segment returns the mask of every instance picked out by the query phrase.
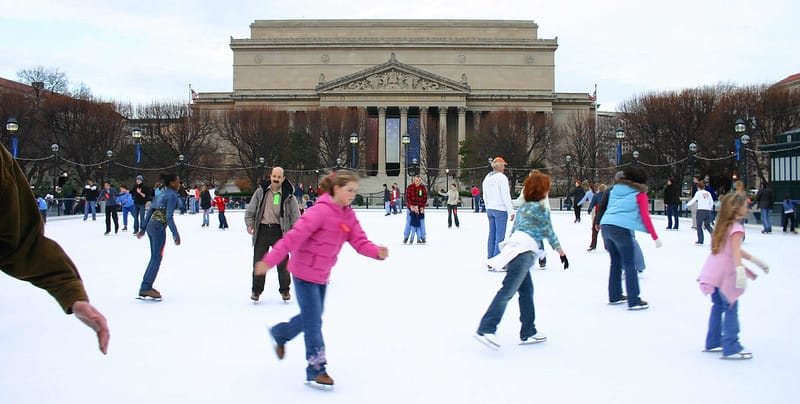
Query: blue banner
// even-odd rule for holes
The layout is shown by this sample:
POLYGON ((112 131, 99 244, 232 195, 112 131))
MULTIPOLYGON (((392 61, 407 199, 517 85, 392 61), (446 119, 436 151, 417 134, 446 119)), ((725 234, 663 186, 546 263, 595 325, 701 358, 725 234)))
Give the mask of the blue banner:
POLYGON ((141 160, 141 145, 142 144, 138 143, 136 145, 136 163, 139 164, 141 160))
POLYGON ((16 159, 17 157, 17 139, 16 137, 12 137, 11 140, 11 149, 12 157, 16 159))
POLYGON ((741 143, 740 139, 735 139, 735 148, 736 160, 739 161, 740 159, 740 155, 741 143))

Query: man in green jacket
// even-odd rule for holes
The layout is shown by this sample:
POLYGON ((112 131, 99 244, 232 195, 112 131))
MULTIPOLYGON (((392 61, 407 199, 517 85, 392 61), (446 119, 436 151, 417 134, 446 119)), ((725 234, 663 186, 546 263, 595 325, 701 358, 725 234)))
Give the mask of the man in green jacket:
POLYGON ((30 282, 35 286, 45 290, 53 296, 67 314, 73 314, 96 332, 101 352, 106 355, 110 336, 105 317, 90 304, 81 279, 74 264, 59 245, 55 241, 44 237, 42 217, 38 211, 34 196, 22 171, 5 147, 0 145, 0 206, 4 207, 0 222, 0 269, 7 274, 18 279, 30 282))

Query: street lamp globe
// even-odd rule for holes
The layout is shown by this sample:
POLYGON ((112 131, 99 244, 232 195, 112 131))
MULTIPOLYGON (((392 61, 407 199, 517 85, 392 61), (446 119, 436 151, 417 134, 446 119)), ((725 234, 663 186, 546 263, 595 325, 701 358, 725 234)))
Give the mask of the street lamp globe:
POLYGON ((134 140, 138 143, 140 140, 142 136, 142 132, 140 128, 138 127, 134 127, 132 130, 131 134, 134 140))
POLYGON ((353 132, 350 136, 349 139, 349 143, 353 145, 357 144, 359 142, 359 138, 357 134, 358 133, 353 132))
POLYGON ((693 154, 696 153, 697 149, 697 145, 695 143, 691 143, 688 147, 689 147, 689 152, 693 154))
POLYGON ((111 159, 113 156, 113 151, 111 150, 107 150, 106 155, 108 159, 111 159))
POLYGON ((615 138, 621 140, 625 138, 625 132, 623 128, 622 127, 618 127, 615 131, 615 138))
POLYGON ((8 133, 11 137, 14 137, 19 129, 19 126, 17 121, 14 117, 10 117, 6 122, 5 128, 8 133))
POLYGON ((186 157, 182 154, 178 155, 178 161, 182 163, 184 162, 185 158, 186 157))
POLYGON ((571 155, 567 155, 565 158, 567 162, 570 162, 572 158, 571 155))
MULTIPOLYGON (((405 145, 406 145, 410 144, 411 140, 409 135, 407 134, 409 133, 404 133, 401 137, 401 142, 405 145)), ((351 138, 352 140, 352 137, 351 138)))
POLYGON ((747 134, 741 136, 741 143, 744 145, 746 145, 750 143, 750 138, 747 134))
POLYGON ((488 164, 491 166, 493 162, 493 158, 488 158, 488 164))
POLYGON ((53 153, 57 153, 59 150, 59 145, 57 144, 52 144, 51 147, 51 149, 53 153))
POLYGON ((734 129, 736 133, 742 133, 746 131, 746 125, 744 120, 740 118, 735 122, 735 124, 734 129))
POLYGON ((632 155, 634 159, 638 159, 639 157, 639 153, 638 151, 634 151, 633 150, 632 155))
POLYGON ((265 162, 265 158, 263 157, 259 157, 258 160, 259 164, 263 166, 265 162))

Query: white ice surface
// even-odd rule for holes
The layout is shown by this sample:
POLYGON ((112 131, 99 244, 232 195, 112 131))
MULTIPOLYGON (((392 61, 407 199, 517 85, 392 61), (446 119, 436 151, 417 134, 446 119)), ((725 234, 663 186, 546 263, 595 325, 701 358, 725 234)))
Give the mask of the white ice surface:
POLYGON ((496 333, 503 347, 493 352, 471 338, 504 275, 485 270, 487 221, 485 215, 461 210, 461 229, 446 229, 446 211, 427 210, 428 245, 402 246, 403 215, 384 217, 381 210, 359 210, 358 216, 372 241, 389 246, 390 257, 382 262, 360 256, 345 245, 328 289, 323 326, 331 375, 336 381, 335 392, 322 392, 305 387, 303 335, 288 343, 286 359, 277 361, 264 328, 298 313, 297 303, 283 304, 277 291, 277 272, 270 271, 261 304, 250 302, 252 248, 239 211, 228 211, 229 231, 218 231, 215 215, 210 228, 200 228, 201 215, 177 216, 183 243, 177 247, 168 242, 156 287, 165 297, 159 304, 135 299, 149 255, 148 239, 137 240, 128 233, 105 237, 103 219, 85 222, 77 218, 49 221, 46 233, 62 244, 80 270, 93 304, 107 316, 112 334, 108 357, 98 353, 92 332, 72 316, 64 315, 49 295, 23 282, 0 275, 0 403, 459 403, 800 403, 800 350, 797 342, 800 320, 798 251, 800 236, 783 234, 777 226, 772 235, 761 235, 757 226, 749 226, 744 248, 771 264, 772 272, 753 281, 740 301, 741 342, 755 354, 751 361, 725 361, 702 351, 711 299, 702 295, 694 281, 710 248, 694 246, 695 234, 685 218, 679 232, 666 232, 664 217, 653 218, 665 246, 657 250, 647 234, 638 234, 648 265, 640 280, 642 297, 651 304, 648 310, 630 313, 625 306, 607 306, 608 256, 600 243, 596 252, 586 252, 590 236, 588 219, 575 225, 567 212, 553 212, 554 225, 572 267, 564 272, 552 250, 548 270, 534 270, 536 327, 550 338, 547 343, 518 347, 518 307, 513 298, 496 333))

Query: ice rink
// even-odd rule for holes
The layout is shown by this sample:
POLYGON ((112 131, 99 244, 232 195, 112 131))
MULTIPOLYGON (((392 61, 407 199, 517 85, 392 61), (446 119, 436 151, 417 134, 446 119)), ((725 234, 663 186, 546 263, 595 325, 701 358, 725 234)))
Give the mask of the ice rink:
POLYGON ((93 303, 107 318, 112 332, 108 357, 99 353, 93 333, 72 316, 64 315, 54 300, 43 291, 7 276, 0 276, 0 403, 276 403, 701 403, 798 403, 800 314, 798 251, 800 236, 782 233, 777 226, 771 235, 760 235, 760 226, 749 224, 744 248, 771 265, 771 273, 751 282, 740 302, 741 342, 755 354, 750 361, 723 361, 718 354, 702 353, 711 298, 702 295, 695 281, 710 246, 708 234, 705 247, 694 246, 695 232, 684 218, 679 232, 667 232, 665 218, 656 216, 653 221, 665 245, 658 250, 647 234, 637 234, 648 264, 640 279, 641 296, 651 304, 649 310, 633 311, 607 304, 608 255, 600 242, 597 251, 586 252, 590 237, 589 217, 576 224, 570 212, 553 212, 554 226, 572 265, 565 272, 553 251, 547 270, 533 270, 537 328, 550 339, 544 344, 517 346, 519 325, 516 299, 511 301, 497 332, 502 348, 492 352, 471 337, 505 275, 485 270, 487 215, 461 210, 461 228, 447 229, 445 210, 427 210, 428 245, 402 245, 403 215, 384 216, 384 211, 369 209, 356 213, 371 240, 389 247, 389 258, 381 262, 360 256, 345 245, 331 277, 323 320, 329 371, 336 383, 333 393, 306 388, 303 336, 288 343, 286 359, 279 361, 273 352, 264 327, 290 318, 300 311, 294 299, 287 305, 279 299, 276 270, 267 274, 267 289, 258 305, 250 301, 252 247, 240 211, 228 211, 229 231, 218 230, 216 216, 212 216, 210 228, 201 228, 201 215, 175 216, 183 244, 167 243, 164 260, 155 286, 164 296, 163 302, 145 302, 135 299, 150 254, 147 239, 138 240, 128 232, 104 237, 103 217, 85 223, 79 216, 49 220, 46 235, 60 242, 78 266, 93 303))

